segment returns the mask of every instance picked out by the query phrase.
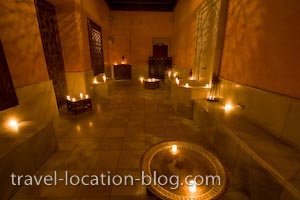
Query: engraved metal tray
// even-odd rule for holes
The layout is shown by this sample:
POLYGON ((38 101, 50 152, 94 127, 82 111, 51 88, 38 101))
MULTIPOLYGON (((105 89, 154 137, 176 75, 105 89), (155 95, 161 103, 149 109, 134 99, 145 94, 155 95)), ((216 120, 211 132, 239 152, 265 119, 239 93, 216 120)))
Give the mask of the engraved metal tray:
POLYGON ((147 184, 150 191, 157 196, 162 199, 197 200, 219 199, 224 193, 228 185, 228 179, 227 170, 215 154, 201 146, 194 143, 179 141, 169 141, 167 142, 159 143, 149 148, 144 154, 141 160, 140 166, 141 170, 145 177, 149 175, 152 179, 151 183, 147 184), (211 176, 216 177, 218 175, 219 179, 214 179, 215 183, 213 185, 213 180, 211 176), (192 175, 186 181, 185 179, 188 175, 192 175), (196 177, 195 181, 191 184, 191 180, 196 177), (174 184, 178 179, 180 184, 174 184), (174 177, 170 179, 173 176, 179 177, 176 180, 174 177), (176 148, 172 150, 175 144, 176 148), (172 180, 167 183, 166 180, 172 180), (160 182, 158 180, 160 176, 160 182))

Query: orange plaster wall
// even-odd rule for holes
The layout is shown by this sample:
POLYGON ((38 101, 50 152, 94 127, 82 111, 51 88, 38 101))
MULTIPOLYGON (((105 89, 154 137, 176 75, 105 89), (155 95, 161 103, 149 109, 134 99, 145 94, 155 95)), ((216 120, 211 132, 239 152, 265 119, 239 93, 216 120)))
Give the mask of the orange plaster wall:
POLYGON ((49 80, 48 73, 43 50, 38 24, 34 2, 32 1, 0 1, 0 35, 12 78, 15 87, 21 87, 49 80))
POLYGON ((172 50, 173 60, 173 64, 178 67, 182 67, 191 69, 194 65, 194 61, 196 41, 197 32, 196 31, 196 24, 197 8, 202 4, 203 0, 179 0, 174 10, 174 22, 172 39, 172 43, 173 47, 172 50))
POLYGON ((64 55, 65 70, 68 72, 80 72, 90 70, 92 69, 91 63, 89 41, 87 26, 87 18, 89 18, 99 25, 102 29, 102 37, 104 57, 105 66, 109 65, 109 57, 108 38, 110 31, 109 9, 107 5, 104 0, 50 0, 55 5, 57 12, 60 35, 63 53, 64 55))
POLYGON ((300 59, 300 1, 296 0, 285 1, 277 0, 263 0, 259 1, 245 0, 230 0, 229 7, 225 40, 221 71, 221 77, 227 79, 251 86, 279 93, 293 97, 300 98, 300 59))
POLYGON ((121 62, 121 57, 124 56, 126 63, 134 65, 147 65, 149 56, 152 56, 152 38, 171 38, 173 22, 172 23, 173 14, 170 12, 138 12, 116 11, 111 12, 112 19, 111 24, 112 28, 111 30, 112 42, 110 50, 110 60, 112 64, 121 62))

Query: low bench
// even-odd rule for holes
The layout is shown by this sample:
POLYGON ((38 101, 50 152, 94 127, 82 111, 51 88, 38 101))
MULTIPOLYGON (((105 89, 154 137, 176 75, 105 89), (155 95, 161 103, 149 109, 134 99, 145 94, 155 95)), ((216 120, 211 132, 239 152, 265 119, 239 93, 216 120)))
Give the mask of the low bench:
POLYGON ((227 165, 230 171, 237 177, 244 188, 246 194, 252 199, 274 199, 287 200, 300 199, 300 152, 277 138, 267 131, 259 127, 248 120, 232 112, 226 113, 220 103, 210 102, 203 100, 196 100, 194 107, 194 119, 200 129, 221 156, 227 165))
POLYGON ((52 123, 45 124, 41 124, 29 122, 21 122, 18 130, 12 130, 3 128, 0 132, 0 189, 1 193, 0 198, 2 200, 11 198, 13 195, 21 186, 13 186, 12 183, 11 174, 13 173, 16 175, 31 175, 53 154, 56 150, 57 145, 54 130, 52 123))

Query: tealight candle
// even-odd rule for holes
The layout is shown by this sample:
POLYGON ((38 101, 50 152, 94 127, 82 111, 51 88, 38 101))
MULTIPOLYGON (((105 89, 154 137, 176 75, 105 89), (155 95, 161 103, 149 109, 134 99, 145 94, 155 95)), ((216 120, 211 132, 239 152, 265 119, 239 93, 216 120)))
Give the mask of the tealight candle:
POLYGON ((8 122, 8 126, 13 129, 18 129, 18 122, 15 120, 11 120, 9 121, 8 122))
POLYGON ((189 191, 192 193, 196 192, 196 185, 195 181, 191 180, 189 183, 189 191))
POLYGON ((89 97, 89 95, 86 94, 85 97, 87 100, 89 97))
POLYGON ((189 84, 187 83, 185 83, 185 87, 189 87, 189 84))
POLYGON ((80 98, 82 99, 83 98, 83 94, 81 92, 80 94, 80 98))
POLYGON ((76 100, 76 98, 73 97, 72 100, 74 103, 76 100))
POLYGON ((172 152, 175 153, 177 152, 177 145, 172 145, 172 152))
POLYGON ((179 84, 179 79, 177 78, 176 77, 175 81, 178 86, 179 84))
POLYGON ((68 96, 70 95, 66 96, 67 100, 70 100, 70 96, 68 96))
POLYGON ((209 84, 207 84, 206 83, 205 88, 209 88, 209 84))
POLYGON ((232 105, 228 103, 229 104, 226 104, 224 108, 226 112, 234 108, 233 107, 232 105))

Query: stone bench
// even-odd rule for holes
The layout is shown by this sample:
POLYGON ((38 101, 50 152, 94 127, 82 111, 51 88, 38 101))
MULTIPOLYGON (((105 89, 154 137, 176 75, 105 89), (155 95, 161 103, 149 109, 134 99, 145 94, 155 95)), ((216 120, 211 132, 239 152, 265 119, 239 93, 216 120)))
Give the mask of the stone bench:
POLYGON ((53 154, 56 150, 57 145, 54 130, 52 123, 44 124, 37 124, 30 122, 21 122, 19 126, 18 130, 13 130, 2 128, 0 134, 0 190, 1 192, 0 199, 9 199, 21 186, 13 186, 12 183, 11 174, 13 173, 16 175, 31 175, 53 154))
POLYGON ((223 159, 232 173, 238 178, 244 189, 246 194, 252 199, 274 199, 287 200, 300 199, 300 152, 274 136, 272 134, 233 112, 226 113, 220 103, 213 103, 203 100, 196 100, 194 107, 194 119, 200 129, 223 159))

